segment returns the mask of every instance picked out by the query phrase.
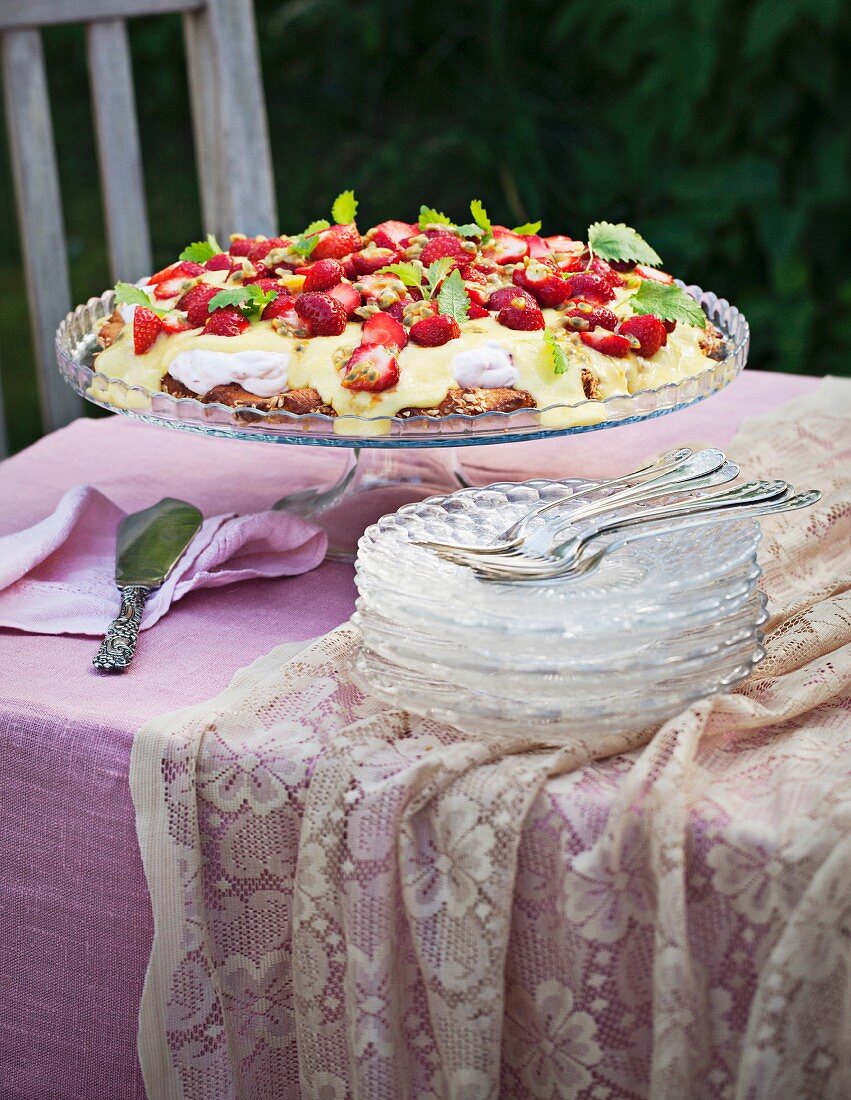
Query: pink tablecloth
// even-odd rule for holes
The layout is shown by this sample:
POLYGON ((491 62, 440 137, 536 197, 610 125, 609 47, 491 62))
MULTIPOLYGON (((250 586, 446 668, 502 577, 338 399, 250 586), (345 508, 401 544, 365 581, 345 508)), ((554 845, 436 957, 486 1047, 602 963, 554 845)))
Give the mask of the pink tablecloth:
MULTIPOLYGON (((318 635, 345 620, 353 608, 352 568, 330 563, 302 578, 248 583, 189 596, 145 639, 144 659, 125 677, 101 678, 90 673, 91 639, 45 637, 0 630, 0 948, 0 1094, 3 1100, 129 1100, 145 1096, 135 1057, 136 1014, 150 942, 150 910, 136 844, 127 775, 133 733, 148 717, 204 699, 221 690, 238 669, 281 642, 318 635)), ((169 432, 118 419, 79 421, 0 466, 0 533, 23 528, 46 514, 70 485, 92 482, 130 511, 168 494, 192 500, 206 513, 257 510, 308 478, 312 469, 339 461, 339 455, 313 449, 237 443, 169 432), (276 471, 276 492, 270 499, 267 478, 257 479, 257 469, 276 471)), ((607 432, 532 443, 469 450, 464 459, 480 476, 591 475, 622 469, 645 455, 684 442, 705 441, 724 446, 744 418, 789 402, 818 384, 812 378, 746 373, 719 396, 676 415, 607 432)))

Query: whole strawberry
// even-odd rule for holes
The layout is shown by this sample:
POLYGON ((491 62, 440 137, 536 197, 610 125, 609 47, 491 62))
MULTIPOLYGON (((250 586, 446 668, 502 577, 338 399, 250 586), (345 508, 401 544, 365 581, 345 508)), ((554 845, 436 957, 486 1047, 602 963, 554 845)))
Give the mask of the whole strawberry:
POLYGON ((460 336, 460 327, 454 318, 444 315, 435 315, 418 321, 411 327, 409 335, 411 340, 420 346, 431 347, 441 346, 460 336))
POLYGON ((355 252, 351 258, 352 269, 355 277, 371 274, 392 263, 398 258, 398 253, 393 249, 384 248, 371 245, 361 251, 355 252))
POLYGON ((650 358, 657 353, 667 342, 667 331, 662 321, 652 314, 634 316, 621 323, 618 330, 621 335, 627 337, 642 357, 650 358))
POLYGON ((318 241, 311 254, 311 258, 315 260, 330 258, 340 259, 361 248, 362 242, 360 235, 353 224, 332 225, 328 230, 320 231, 318 241))
POLYGON ((399 379, 399 364, 392 350, 376 343, 362 345, 355 349, 347 363, 345 373, 341 381, 341 386, 354 391, 381 392, 395 385, 399 379))
POLYGON ((543 314, 537 304, 530 306, 526 298, 518 295, 500 309, 497 318, 499 323, 512 330, 526 331, 544 329, 545 321, 543 314))
POLYGON ((342 281, 344 273, 342 266, 337 259, 327 258, 313 263, 304 271, 305 279, 303 286, 304 292, 315 291, 325 291, 337 285, 342 281))
POLYGON ((285 249, 290 243, 289 238, 274 237, 255 243, 248 253, 248 259, 252 264, 256 264, 263 260, 273 249, 285 249))
POLYGON ((229 252, 232 257, 248 257, 252 249, 257 242, 254 238, 244 237, 238 237, 230 242, 229 252))
POLYGON ((208 270, 230 270, 233 265, 231 256, 224 252, 216 254, 206 261, 204 267, 208 270))
POLYGON ((419 259, 427 267, 436 260, 445 257, 449 257, 463 264, 469 263, 472 257, 470 252, 466 249, 460 239, 451 234, 438 234, 430 239, 421 252, 419 259))
POLYGON ((338 335, 345 331, 347 320, 346 309, 338 300, 323 292, 309 292, 301 294, 296 300, 295 305, 296 311, 305 324, 311 336, 331 336, 338 335))
POLYGON ((195 328, 205 325, 209 316, 208 304, 212 299, 223 288, 213 285, 201 283, 190 288, 178 301, 177 307, 187 312, 187 319, 195 328))
POLYGON ((495 290, 490 296, 487 303, 488 309, 492 311, 498 311, 518 298, 524 300, 528 306, 536 307, 537 303, 533 296, 527 292, 514 286, 506 286, 495 290))
POLYGON ((134 350, 136 355, 144 355, 153 345, 162 330, 162 323, 159 316, 152 310, 146 307, 139 306, 134 310, 133 323, 133 330, 134 350))
POLYGON ((229 337, 238 336, 249 327, 249 321, 236 306, 231 305, 217 309, 209 316, 204 329, 205 334, 229 337))
POLYGON ((546 259, 526 260, 522 264, 518 264, 513 273, 512 278, 513 283, 531 294, 542 307, 554 308, 562 304, 569 296, 570 286, 554 262, 546 259))
POLYGON ((618 317, 609 309, 603 306, 592 306, 588 303, 580 302, 577 307, 568 311, 565 316, 565 327, 575 331, 589 331, 597 327, 605 328, 610 331, 614 331, 618 323, 618 317))

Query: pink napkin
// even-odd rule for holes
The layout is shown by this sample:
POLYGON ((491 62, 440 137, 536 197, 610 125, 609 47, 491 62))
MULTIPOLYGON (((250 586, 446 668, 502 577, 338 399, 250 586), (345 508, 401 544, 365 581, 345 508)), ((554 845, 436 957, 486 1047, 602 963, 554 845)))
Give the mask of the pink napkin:
MULTIPOLYGON (((67 491, 52 514, 26 530, 0 537, 0 625, 35 633, 101 635, 119 609, 119 599, 114 577, 116 530, 125 512, 97 489, 85 484, 67 491)), ((304 573, 318 566, 324 558, 328 539, 322 530, 292 515, 270 511, 244 516, 225 514, 206 520, 165 584, 151 594, 142 619, 142 631, 157 622, 175 601, 194 589, 219 586, 250 578, 290 576, 304 573)))

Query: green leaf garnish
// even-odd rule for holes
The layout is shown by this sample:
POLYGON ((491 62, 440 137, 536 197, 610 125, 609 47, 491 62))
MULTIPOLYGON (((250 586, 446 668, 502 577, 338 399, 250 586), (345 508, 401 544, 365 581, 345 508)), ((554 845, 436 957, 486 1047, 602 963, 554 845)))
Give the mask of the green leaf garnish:
POLYGON ((375 274, 382 274, 387 273, 392 274, 399 278, 405 286, 413 287, 420 289, 424 272, 422 264, 413 262, 398 262, 386 266, 379 269, 375 274))
MULTIPOLYGON (((455 261, 450 257, 441 257, 430 264, 428 270, 425 272, 427 284, 423 291, 424 297, 428 299, 432 298, 438 285, 453 265, 455 261)), ((463 279, 461 283, 463 287, 463 279)))
POLYGON ((477 237, 483 237, 483 231, 481 226, 472 223, 453 227, 458 235, 466 238, 477 237))
POLYGON ((216 239, 212 234, 209 233, 205 241, 194 242, 188 245, 179 255, 178 259, 181 261, 189 261, 199 263, 203 263, 223 251, 216 239))
POLYGON ((556 339, 551 329, 544 329, 544 339, 550 351, 552 357, 554 374, 559 375, 566 373, 570 365, 569 359, 560 343, 556 339))
POLYGON ((308 236, 323 230, 330 228, 330 222, 326 219, 319 219, 312 222, 303 232, 300 236, 308 236))
POLYGON ((543 223, 540 220, 535 222, 528 222, 514 228, 512 232, 519 235, 537 235, 543 223))
POLYGON ((590 251, 594 254, 608 260, 644 263, 653 266, 661 264, 661 258, 636 230, 622 223, 614 224, 606 222, 598 222, 591 225, 588 230, 588 243, 590 251))
POLYGON ((307 231, 293 239, 289 247, 290 250, 303 257, 309 257, 318 243, 319 239, 319 232, 308 227, 307 231))
POLYGON ((147 293, 135 285, 120 281, 115 284, 115 291, 116 301, 118 304, 135 305, 139 305, 147 308, 154 309, 154 305, 147 293))
POLYGON ((335 224, 350 224, 354 223, 358 206, 358 202, 355 197, 353 190, 346 190, 336 197, 332 206, 331 216, 335 224))
POLYGON ((455 269, 443 282, 438 297, 438 309, 440 314, 452 317, 459 323, 467 320, 470 301, 459 271, 455 269))
POLYGON ((677 321, 689 325, 704 328, 706 323, 706 316, 698 302, 675 283, 665 284, 647 278, 641 284, 635 294, 625 300, 636 314, 653 314, 662 320, 677 321))
POLYGON ((259 316, 268 304, 278 296, 278 292, 274 290, 265 291, 255 283, 248 286, 227 288, 217 293, 210 301, 208 305, 208 313, 212 313, 216 310, 230 306, 236 306, 248 317, 259 316))
POLYGON ((422 205, 420 211, 418 222, 420 229, 424 229, 430 225, 445 225, 450 226, 453 224, 450 218, 446 215, 432 208, 422 205))
POLYGON ((469 206, 475 223, 479 226, 482 231, 481 243, 483 245, 492 239, 492 224, 480 199, 474 199, 469 206))

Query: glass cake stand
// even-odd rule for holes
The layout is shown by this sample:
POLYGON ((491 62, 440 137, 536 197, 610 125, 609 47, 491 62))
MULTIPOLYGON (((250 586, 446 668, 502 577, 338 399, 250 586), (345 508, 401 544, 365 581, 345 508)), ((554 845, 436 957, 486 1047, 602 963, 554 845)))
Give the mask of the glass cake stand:
POLYGON ((265 412, 177 397, 110 379, 92 368, 96 349, 96 322, 114 312, 114 293, 110 291, 83 304, 68 314, 57 330, 55 346, 60 373, 79 394, 100 407, 161 427, 239 440, 343 448, 347 459, 331 484, 316 485, 285 496, 274 506, 309 518, 329 531, 329 557, 353 561, 359 536, 370 523, 405 504, 470 485, 462 470, 459 448, 530 440, 595 431, 654 418, 682 409, 716 393, 734 379, 745 366, 749 345, 749 326, 743 314, 729 302, 695 286, 684 286, 725 337, 729 350, 723 361, 707 361, 707 368, 692 378, 604 400, 479 415, 456 414, 445 417, 379 417, 299 415, 279 410, 265 412))

